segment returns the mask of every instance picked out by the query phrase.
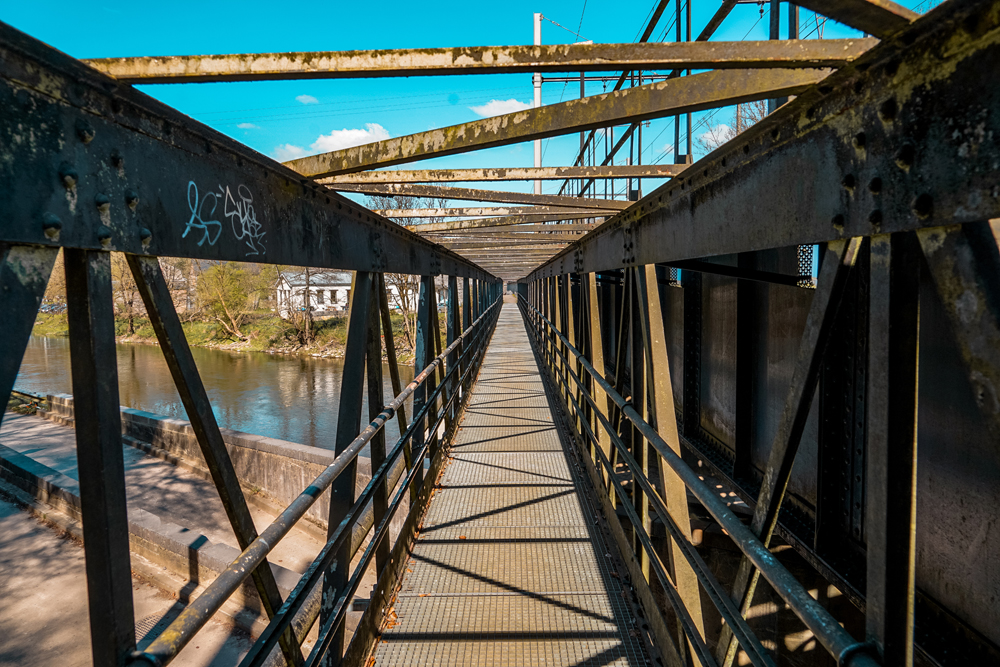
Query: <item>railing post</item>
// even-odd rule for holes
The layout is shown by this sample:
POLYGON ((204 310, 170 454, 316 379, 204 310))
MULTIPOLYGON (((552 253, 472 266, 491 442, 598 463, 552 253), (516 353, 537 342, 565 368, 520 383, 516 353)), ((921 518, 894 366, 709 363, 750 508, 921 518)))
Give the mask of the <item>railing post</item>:
MULTIPOLYGON (((335 442, 335 454, 341 454, 354 439, 361 428, 361 416, 369 327, 373 273, 358 271, 355 275, 350 297, 347 337, 335 442)), ((347 515, 355 501, 357 463, 356 458, 345 471, 331 485, 330 509, 328 523, 328 537, 332 536, 343 517, 347 515)), ((348 582, 351 559, 349 539, 325 574, 324 582, 321 623, 325 623, 348 582)), ((340 663, 345 649, 345 629, 343 623, 337 630, 322 664, 327 667, 340 663)))
MULTIPOLYGON (((666 443, 678 456, 682 455, 677 425, 664 322, 660 299, 659 287, 655 265, 648 265, 636 269, 637 312, 642 334, 642 346, 645 352, 647 387, 652 414, 649 420, 666 443)), ((677 542, 670 540, 673 566, 673 577, 678 593, 703 638, 705 634, 698 578, 677 542)), ((668 465, 660 458, 657 462, 663 498, 668 512, 686 540, 691 540, 691 528, 686 486, 677 475, 668 470, 668 465)), ((650 455, 656 456, 646 441, 641 440, 650 455)), ((683 642, 683 632, 678 639, 683 642)), ((636 431, 636 437, 643 437, 636 431)))
POLYGON ((100 666, 121 667, 135 646, 134 615, 118 382, 110 257, 110 253, 66 248, 64 250, 77 453, 93 663, 100 666))
POLYGON ((913 663, 917 490, 917 444, 919 328, 919 292, 921 261, 919 247, 912 232, 871 237, 871 254, 869 362, 867 497, 866 502, 867 586, 866 636, 882 652, 885 667, 910 667, 913 663))
MULTIPOLYGON (((596 281, 596 273, 581 274, 581 295, 585 295, 585 311, 589 320, 590 361, 597 373, 603 378, 605 374, 603 339, 601 327, 601 316, 596 281)), ((593 427, 598 437, 598 445, 605 456, 610 458, 611 443, 609 434, 595 414, 593 422, 593 427)), ((598 409, 607 411, 609 403, 606 394, 598 382, 593 382, 593 397, 598 409)), ((602 472, 602 478, 608 483, 607 473, 603 465, 599 465, 599 460, 592 450, 591 455, 598 470, 602 472)), ((608 484, 608 491, 614 505, 614 489, 612 485, 608 484)))
MULTIPOLYGON (((460 327, 458 284, 456 276, 448 276, 448 301, 447 310, 446 345, 450 347, 458 335, 460 327)), ((447 432, 451 432, 458 410, 460 398, 449 408, 446 423, 447 432)), ((449 372, 454 368, 461 352, 459 345, 449 356, 447 366, 449 372)), ((460 392, 458 370, 455 375, 450 384, 450 390, 453 395, 460 392)))
MULTIPOLYGON (((434 288, 432 276, 421 276, 417 309, 417 325, 414 358, 414 374, 419 374, 433 358, 431 352, 433 348, 431 318, 434 311, 434 288)), ((416 458, 427 437, 427 426, 434 421, 433 409, 428 411, 424 418, 419 421, 412 438, 413 465, 417 467, 417 472, 414 477, 411 497, 415 497, 416 491, 423 485, 423 472, 424 462, 422 457, 416 458)), ((419 413, 426 403, 427 398, 434 389, 432 375, 415 390, 413 409, 415 415, 419 413)))
MULTIPOLYGON (((379 288, 382 283, 382 274, 374 274, 369 296, 367 334, 365 342, 366 373, 368 400, 368 411, 369 421, 375 420, 384 408, 384 397, 382 367, 382 349, 380 331, 380 299, 379 288)), ((386 484, 386 475, 381 478, 372 500, 373 512, 373 526, 377 527, 383 519, 387 510, 391 489, 386 484)), ((381 428, 370 440, 370 469, 372 476, 386 460, 385 428, 381 428)), ((387 538, 380 543, 375 552, 376 576, 380 577, 389 561, 390 544, 387 538)))
MULTIPOLYGON (((628 355, 630 387, 630 402, 638 414, 648 422, 649 412, 646 399, 647 369, 645 362, 643 332, 635 319, 643 317, 643 305, 640 293, 641 268, 625 269, 630 275, 629 288, 625 298, 629 300, 632 316, 628 323, 628 334, 631 342, 628 355)), ((649 477, 648 449, 647 444, 640 432, 626 420, 623 424, 622 434, 627 433, 632 455, 640 469, 635 473, 645 477, 649 477)), ((642 523, 642 528, 649 535, 652 528, 649 513, 649 499, 638 483, 631 487, 632 503, 642 523)), ((638 529, 633 526, 633 548, 638 556, 642 572, 648 583, 650 576, 649 557, 639 541, 638 529)))

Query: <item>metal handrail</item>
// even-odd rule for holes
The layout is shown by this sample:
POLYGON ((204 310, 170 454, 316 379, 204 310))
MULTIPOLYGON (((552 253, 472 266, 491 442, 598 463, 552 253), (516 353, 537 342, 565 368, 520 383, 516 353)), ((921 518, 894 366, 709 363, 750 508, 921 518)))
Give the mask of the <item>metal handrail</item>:
MULTIPOLYGON (((218 577, 209 584, 201 595, 185 608, 169 626, 143 651, 136 651, 130 656, 127 664, 165 666, 174 658, 266 558, 268 554, 302 517, 321 495, 354 461, 360 452, 404 403, 465 339, 477 338, 485 329, 484 324, 501 299, 497 299, 459 336, 414 378, 320 475, 294 500, 285 509, 218 577)), ((327 543, 327 547, 336 542, 340 547, 350 534, 348 530, 356 521, 370 497, 363 504, 359 498, 327 543)), ((401 442, 392 451, 364 491, 374 489, 390 469, 389 464, 397 458, 401 442)), ((428 398, 419 418, 414 419, 404 435, 410 438, 446 383, 442 382, 428 398)), ((463 355, 478 352, 478 346, 470 345, 463 355)), ((411 473, 417 470, 421 459, 415 459, 411 473)), ((287 614, 289 624, 293 614, 287 614)), ((289 604, 285 601, 282 610, 289 604)))
MULTIPOLYGON (((290 625, 292 620, 325 569, 343 546, 350 533, 347 529, 354 523, 356 514, 371 500, 381 482, 381 478, 387 474, 448 383, 449 379, 460 367, 456 362, 446 373, 442 381, 427 398, 425 404, 412 419, 411 423, 368 484, 334 534, 300 578, 295 588, 241 663, 239 667, 258 667, 262 665, 276 645, 280 636, 290 625)), ((320 636, 306 665, 314 664, 313 658, 324 654, 334 629, 338 627, 347 608, 345 603, 354 593, 375 550, 387 532, 390 523, 410 484, 419 470, 415 464, 408 471, 402 483, 396 482, 399 489, 387 509, 342 595, 338 597, 332 616, 320 631, 320 636)), ((447 402, 442 405, 436 420, 426 431, 434 433, 445 417, 447 411, 458 397, 459 392, 452 392, 447 402)), ((465 361, 467 355, 474 357, 482 355, 482 347, 473 343, 461 356, 459 362, 465 361)), ((413 461, 422 461, 432 442, 428 438, 414 457, 413 461)), ((469 364, 461 378, 463 380, 477 369, 474 362, 469 364)), ((443 358, 459 344, 459 338, 437 358, 443 358)), ((486 327, 479 327, 473 337, 478 339, 486 331, 486 327)), ((392 417, 391 413, 386 416, 386 420, 392 417)))
MULTIPOLYGON (((774 556, 760 540, 714 493, 663 439, 652 425, 645 421, 642 417, 589 362, 558 328, 522 295, 518 293, 520 303, 568 350, 644 438, 654 447, 661 458, 674 472, 730 537, 741 551, 759 571, 828 652, 837 659, 839 665, 854 667, 878 667, 878 662, 863 650, 866 646, 852 637, 826 609, 813 599, 802 585, 774 556)), ((650 484, 630 456, 628 460, 634 479, 650 484)), ((573 374, 581 394, 590 395, 578 376, 573 374)), ((569 358, 557 349, 555 353, 568 367, 569 358)), ((644 533, 641 523, 632 523, 640 535, 644 533)), ((594 401, 590 400, 599 415, 603 413, 594 401)), ((699 568, 688 558, 696 573, 699 568)), ((603 420, 606 429, 610 424, 603 420)), ((659 498, 653 492, 650 497, 659 498)), ((685 537, 682 542, 690 544, 685 537)), ((616 489, 619 494, 624 489, 616 489)))

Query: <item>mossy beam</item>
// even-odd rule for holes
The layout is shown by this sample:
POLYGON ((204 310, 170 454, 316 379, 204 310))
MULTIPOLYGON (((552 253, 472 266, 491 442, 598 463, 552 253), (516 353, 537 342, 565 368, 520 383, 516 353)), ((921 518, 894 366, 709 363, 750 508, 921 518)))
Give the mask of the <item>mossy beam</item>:
POLYGON ((683 164, 655 164, 651 165, 628 165, 549 167, 443 169, 369 171, 332 177, 319 180, 325 184, 340 184, 344 183, 359 184, 421 183, 540 180, 558 180, 582 178, 595 179, 653 178, 660 179, 676 176, 690 165, 683 164))
POLYGON ((720 107, 762 99, 800 94, 827 76, 829 69, 775 70, 724 70, 709 72, 541 107, 289 161, 284 164, 303 175, 319 177, 350 173, 448 155, 457 154, 621 124, 720 107))
MULTIPOLYGON (((497 217, 468 220, 460 220, 412 225, 405 227, 409 230, 421 233, 471 229, 481 229, 501 227, 509 227, 534 223, 553 222, 569 219, 593 219, 597 223, 603 222, 603 217, 590 218, 590 216, 580 215, 562 217, 551 215, 523 215, 517 216, 497 217)), ((586 228, 593 228, 595 224, 587 224, 586 228)))
POLYGON ((1000 136, 1000 88, 993 84, 1000 55, 1000 3, 995 0, 949 0, 729 142, 698 161, 685 172, 592 231, 531 274, 535 278, 792 246, 817 244, 841 238, 908 231, 1000 218, 996 165, 1000 164, 1000 144, 989 138, 1000 136))
POLYGON ((528 206, 524 207, 467 207, 445 208, 397 209, 380 209, 373 212, 388 218, 431 218, 454 217, 489 216, 496 218, 502 216, 523 216, 546 215, 555 220, 576 219, 607 216, 617 212, 583 208, 573 209, 566 209, 544 206, 528 206))
POLYGON ((841 39, 837 40, 725 42, 483 46, 411 49, 216 55, 195 55, 92 59, 83 62, 124 82, 146 84, 299 79, 397 77, 530 72, 561 72, 677 69, 838 67, 858 57, 877 42, 873 39, 841 39))
POLYGON ((422 197, 442 199, 541 205, 574 209, 589 208, 601 210, 624 210, 631 202, 602 199, 595 199, 526 193, 427 185, 391 184, 364 185, 359 184, 335 184, 330 187, 339 191, 360 193, 390 197, 397 196, 422 197))

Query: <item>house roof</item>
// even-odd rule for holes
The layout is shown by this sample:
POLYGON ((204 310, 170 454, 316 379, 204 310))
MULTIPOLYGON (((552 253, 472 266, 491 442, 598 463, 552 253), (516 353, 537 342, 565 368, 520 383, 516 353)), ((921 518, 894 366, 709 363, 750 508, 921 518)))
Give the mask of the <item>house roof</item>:
MULTIPOLYGON (((352 273, 348 271, 332 271, 310 270, 308 283, 312 287, 339 287, 350 286, 352 278, 352 273)), ((283 280, 291 287, 306 287, 306 278, 305 271, 282 271, 280 275, 283 280)))

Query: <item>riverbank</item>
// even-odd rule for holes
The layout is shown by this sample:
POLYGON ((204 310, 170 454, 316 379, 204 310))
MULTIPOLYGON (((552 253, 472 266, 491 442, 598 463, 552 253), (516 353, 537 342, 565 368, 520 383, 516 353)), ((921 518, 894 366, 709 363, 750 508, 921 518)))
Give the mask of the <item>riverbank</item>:
MULTIPOLYGON (((249 351, 337 359, 344 357, 347 334, 347 316, 337 316, 315 321, 313 325, 313 339, 307 346, 301 343, 295 329, 286 321, 269 313, 251 317, 241 330, 248 339, 240 341, 228 335, 220 325, 198 320, 181 323, 190 346, 237 352, 249 351)), ((124 318, 116 318, 116 341, 120 343, 159 344, 152 326, 146 318, 134 318, 134 333, 128 334, 128 321, 124 318)), ((39 313, 36 319, 32 334, 36 336, 68 336, 67 313, 39 313)), ((402 315, 395 314, 391 318, 393 326, 393 336, 398 362, 403 364, 411 362, 413 353, 406 336, 402 315)))

